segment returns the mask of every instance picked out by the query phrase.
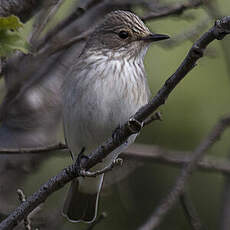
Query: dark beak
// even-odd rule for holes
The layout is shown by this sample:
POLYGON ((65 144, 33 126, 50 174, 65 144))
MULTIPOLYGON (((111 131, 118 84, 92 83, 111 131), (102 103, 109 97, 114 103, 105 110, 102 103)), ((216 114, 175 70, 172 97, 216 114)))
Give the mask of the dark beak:
POLYGON ((168 39, 171 38, 167 35, 161 34, 156 34, 152 33, 142 38, 141 40, 152 42, 157 41, 168 39))

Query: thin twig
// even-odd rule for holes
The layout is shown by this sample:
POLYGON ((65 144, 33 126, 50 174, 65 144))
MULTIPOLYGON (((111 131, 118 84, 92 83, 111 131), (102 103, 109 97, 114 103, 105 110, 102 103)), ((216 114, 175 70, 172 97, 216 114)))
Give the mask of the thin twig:
MULTIPOLYGON (((164 86, 160 89, 155 97, 146 105, 141 108, 132 118, 132 122, 128 121, 122 126, 119 128, 120 134, 120 140, 117 141, 111 137, 102 144, 94 151, 90 155, 88 159, 80 166, 76 164, 71 165, 63 170, 57 175, 48 180, 48 182, 41 186, 39 190, 29 197, 26 202, 23 203, 12 212, 5 220, 0 223, 0 230, 10 230, 21 221, 34 209, 41 203, 42 203, 54 192, 61 188, 67 183, 79 176, 79 172, 82 168, 88 170, 100 162, 114 150, 126 141, 133 134, 140 131, 137 126, 138 123, 141 123, 145 120, 163 104, 164 104, 166 100, 172 91, 177 85, 195 65, 197 60, 202 57, 203 51, 209 43, 216 39, 223 39, 230 31, 230 16, 216 21, 215 25, 207 32, 193 45, 185 59, 174 74, 165 82, 164 86), (137 122, 133 122, 135 119, 137 122)), ((206 140, 202 145, 197 148, 191 161, 183 171, 182 177, 177 182, 177 187, 169 194, 174 198, 170 200, 170 204, 166 206, 162 205, 158 208, 155 216, 151 222, 152 226, 161 223, 159 222, 176 201, 178 196, 183 191, 184 181, 193 169, 202 155, 201 152, 205 151, 210 144, 210 142, 217 139, 211 137, 211 140, 206 140)), ((215 132, 216 136, 220 135, 223 130, 220 130, 221 132, 215 132)), ((227 123, 228 120, 224 119, 221 124, 227 123)), ((224 127, 220 127, 224 130, 224 127)))
POLYGON ((197 230, 206 230, 201 222, 201 221, 196 211, 196 210, 193 205, 191 199, 188 195, 187 192, 183 192, 185 193, 180 196, 180 201, 184 211, 189 223, 192 228, 192 229, 197 230))
MULTIPOLYGON (((24 190, 18 189, 17 188, 17 192, 19 200, 21 203, 26 202, 26 197, 23 191, 24 190)), ((32 229, 31 224, 31 220, 30 222, 29 214, 24 220, 24 226, 26 230, 30 230, 32 229)))
POLYGON ((53 38, 56 34, 64 28, 71 24, 71 23, 79 18, 89 9, 95 5, 100 3, 102 1, 100 0, 84 0, 86 1, 81 1, 81 4, 77 6, 73 13, 71 14, 63 20, 58 24, 51 30, 45 35, 45 37, 38 42, 37 49, 39 50, 45 46, 49 40, 53 38))
POLYGON ((40 153, 44 153, 57 150, 68 150, 68 148, 65 144, 61 143, 57 143, 59 144, 55 144, 42 147, 24 148, 20 149, 4 148, 0 148, 0 154, 23 154, 40 153))
POLYGON ((145 21, 160 18, 170 16, 180 15, 186 10, 196 8, 202 5, 205 2, 202 0, 195 0, 193 1, 186 1, 186 2, 175 5, 173 5, 164 10, 163 10, 160 12, 151 12, 148 14, 142 17, 142 20, 145 21))
POLYGON ((189 163, 182 169, 181 174, 177 179, 175 184, 166 197, 160 204, 156 209, 149 219, 143 226, 138 229, 141 230, 147 230, 152 229, 152 230, 159 226, 161 222, 170 209, 174 206, 180 195, 183 194, 186 182, 187 182, 189 177, 196 167, 196 165, 200 159, 201 159, 205 152, 206 151, 219 139, 227 127, 228 128, 230 125, 230 116, 227 117, 222 119, 216 124, 216 125, 210 133, 201 143, 195 150, 192 155, 192 157, 189 163))
POLYGON ((205 30, 210 22, 210 20, 208 17, 204 17, 206 18, 200 20, 198 23, 188 30, 181 32, 181 33, 176 35, 172 37, 167 41, 166 41, 159 43, 160 46, 164 48, 173 47, 178 45, 189 40, 192 41, 194 41, 199 35, 199 34, 205 30))
POLYGON ((54 54, 57 53, 57 52, 68 48, 74 44, 80 41, 85 40, 86 40, 89 35, 91 34, 94 29, 95 28, 91 28, 87 30, 80 35, 76 36, 65 42, 58 45, 59 46, 53 47, 52 46, 46 49, 42 50, 37 54, 42 55, 47 54, 49 56, 54 54))
POLYGON ((143 123, 143 127, 147 125, 148 125, 154 121, 158 120, 161 121, 162 121, 162 114, 159 112, 154 113, 152 116, 151 116, 146 119, 143 123))
MULTIPOLYGON (((192 152, 186 151, 188 152, 182 151, 174 151, 165 149, 158 146, 151 146, 140 144, 134 144, 128 148, 125 152, 120 154, 120 157, 128 160, 129 159, 133 159, 137 161, 140 161, 148 163, 155 163, 159 162, 159 163, 171 165, 180 167, 190 162, 192 156, 192 152)), ((209 172, 229 174, 230 172, 230 161, 224 158, 225 159, 221 159, 211 156, 207 156, 200 160, 197 165, 200 170, 208 171, 209 172)))
POLYGON ((118 159, 115 159, 112 163, 101 170, 96 171, 92 172, 84 170, 85 169, 80 170, 80 176, 87 177, 95 177, 97 176, 105 173, 112 170, 115 166, 122 166, 123 162, 124 161, 120 158, 116 158, 118 159))

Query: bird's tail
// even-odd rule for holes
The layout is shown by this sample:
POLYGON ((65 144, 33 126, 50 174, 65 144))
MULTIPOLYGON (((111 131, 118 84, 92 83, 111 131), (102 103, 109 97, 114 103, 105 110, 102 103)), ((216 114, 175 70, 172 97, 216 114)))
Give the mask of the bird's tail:
MULTIPOLYGON (((84 177, 86 178, 81 177, 76 179, 72 182, 65 201, 63 210, 63 214, 69 221, 74 222, 80 222, 80 221, 88 223, 93 222, 95 219, 97 214, 97 210, 99 195, 102 186, 103 178, 104 174, 94 177, 84 177)), ((115 159, 116 159, 119 154, 120 153, 131 144, 133 143, 137 135, 137 134, 130 136, 127 142, 124 143, 108 155, 100 165, 93 167, 94 170, 102 169, 104 167, 110 164, 115 159)))
POLYGON ((84 222, 89 223, 94 221, 96 217, 97 213, 97 210, 99 195, 101 188, 103 180, 103 175, 101 175, 96 178, 79 178, 72 181, 71 185, 66 198, 63 209, 63 214, 69 221, 74 222, 84 222), (89 186, 90 183, 94 185, 93 187, 98 189, 96 190, 88 190, 89 186), (95 182, 99 185, 95 187, 95 182), (83 189, 87 187, 87 190, 83 189))

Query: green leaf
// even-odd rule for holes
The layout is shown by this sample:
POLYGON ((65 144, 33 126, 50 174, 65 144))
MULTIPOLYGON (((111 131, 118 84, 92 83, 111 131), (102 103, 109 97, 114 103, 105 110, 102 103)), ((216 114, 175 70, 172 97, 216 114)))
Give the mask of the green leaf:
POLYGON ((4 56, 5 57, 11 55, 13 51, 18 50, 22 51, 24 53, 28 53, 29 45, 26 41, 26 40, 21 37, 20 33, 6 30, 0 30, 0 56, 4 56))
POLYGON ((6 17, 0 17, 0 30, 5 29, 16 30, 20 28, 21 27, 23 27, 23 25, 20 21, 19 18, 13 15, 6 17))
POLYGON ((19 50, 24 53, 28 53, 29 48, 29 44, 27 43, 26 39, 22 37, 22 35, 19 31, 18 29, 24 26, 16 16, 10 16, 8 17, 0 17, 0 57, 6 57, 12 54, 15 50, 19 50))

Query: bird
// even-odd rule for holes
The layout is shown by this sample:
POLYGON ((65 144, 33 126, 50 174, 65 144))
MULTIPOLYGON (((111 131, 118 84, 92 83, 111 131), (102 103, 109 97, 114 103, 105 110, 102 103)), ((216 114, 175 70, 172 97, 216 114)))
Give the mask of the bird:
MULTIPOLYGON (((82 148, 86 148, 84 154, 86 156, 113 134, 115 129, 126 122, 130 117, 149 101, 151 95, 146 75, 143 61, 146 53, 149 47, 152 42, 161 40, 168 39, 168 35, 152 33, 138 16, 131 12, 122 10, 116 10, 107 14, 101 23, 97 26, 89 37, 81 53, 71 68, 65 79, 63 87, 63 116, 64 132, 67 144, 74 157, 80 152, 82 148)), ((70 222, 83 222, 90 223, 94 221, 97 215, 99 194, 101 189, 104 175, 102 174, 94 178, 84 177, 75 178, 72 182, 65 201, 63 209, 63 214, 70 222)), ((95 166, 90 170, 99 170, 104 168, 117 158, 119 154, 129 145, 134 142, 137 135, 132 135, 127 142, 126 142, 107 156, 103 161, 95 166)))

